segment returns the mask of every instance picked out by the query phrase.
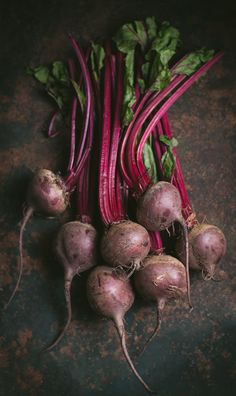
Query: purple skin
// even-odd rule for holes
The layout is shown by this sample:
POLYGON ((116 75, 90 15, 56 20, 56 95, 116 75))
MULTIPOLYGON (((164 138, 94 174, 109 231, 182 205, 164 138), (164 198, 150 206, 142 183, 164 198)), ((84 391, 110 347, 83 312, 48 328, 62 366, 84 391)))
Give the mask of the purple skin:
POLYGON ((181 207, 181 199, 178 190, 171 184, 167 182, 161 181, 151 186, 138 200, 137 213, 136 213, 138 222, 150 231, 160 231, 164 230, 168 228, 176 221, 182 220, 181 207))
POLYGON ((27 195, 27 209, 25 213, 20 227, 19 244, 19 255, 20 257, 18 278, 14 289, 5 307, 5 309, 9 306, 16 293, 19 288, 23 270, 23 235, 26 225, 32 216, 34 212, 39 213, 48 217, 54 217, 64 212, 68 204, 69 195, 66 191, 65 187, 61 178, 49 170, 45 169, 39 169, 34 175, 29 185, 27 195))
POLYGON ((173 298, 177 299, 187 294, 186 272, 184 266, 180 261, 173 257, 168 255, 161 254, 147 257, 143 262, 143 266, 134 276, 134 280, 135 288, 140 295, 146 300, 156 302, 157 308, 157 324, 151 336, 146 343, 142 352, 143 352, 147 345, 155 336, 160 330, 163 310, 167 301, 173 298))
POLYGON ((34 212, 42 214, 49 217, 54 217, 64 212, 67 207, 68 203, 68 194, 61 178, 49 170, 43 169, 39 169, 34 175, 29 186, 27 195, 27 199, 28 207, 32 208, 34 212))
POLYGON ((170 183, 163 181, 161 181, 151 186, 150 186, 144 194, 138 200, 136 216, 137 216, 137 221, 150 231, 161 231, 167 229, 177 221, 182 226, 185 242, 185 255, 184 260, 186 267, 186 275, 188 294, 187 292, 190 309, 192 307, 190 293, 189 264, 189 259, 188 236, 187 227, 182 216, 182 207, 181 198, 177 188, 170 183))
POLYGON ((97 266, 90 274, 87 281, 87 294, 89 303, 92 309, 99 314, 113 320, 117 329, 120 339, 122 349, 125 357, 129 365, 133 372, 148 392, 153 393, 151 390, 138 373, 133 364, 127 350, 125 337, 126 335, 124 325, 124 316, 133 304, 135 296, 130 281, 124 276, 117 276, 114 272, 112 268, 105 266, 97 266))
POLYGON ((130 271, 129 276, 131 276, 134 271, 139 269, 142 262, 148 254, 150 250, 150 238, 146 229, 142 226, 131 221, 126 221, 111 225, 103 237, 101 243, 101 251, 103 259, 112 267, 121 267, 130 271))
MULTIPOLYGON (((209 280, 214 279, 216 269, 217 265, 221 259, 224 255, 226 250, 226 240, 224 235, 222 231, 217 227, 213 225, 205 224, 196 224, 193 228, 189 233, 189 260, 190 268, 197 270, 201 270, 203 275, 204 280, 209 280)), ((180 237, 176 242, 176 249, 177 255, 181 260, 184 255, 184 250, 183 241, 180 237)))
POLYGON ((70 324, 72 316, 71 303, 71 286, 74 276, 79 274, 91 268, 96 265, 97 253, 97 232, 91 224, 83 223, 79 221, 73 221, 65 224, 60 228, 55 241, 55 253, 58 260, 64 268, 65 275, 64 288, 64 292, 67 310, 67 321, 61 333, 55 341, 47 350, 50 350, 56 346, 60 341, 62 339, 70 324))

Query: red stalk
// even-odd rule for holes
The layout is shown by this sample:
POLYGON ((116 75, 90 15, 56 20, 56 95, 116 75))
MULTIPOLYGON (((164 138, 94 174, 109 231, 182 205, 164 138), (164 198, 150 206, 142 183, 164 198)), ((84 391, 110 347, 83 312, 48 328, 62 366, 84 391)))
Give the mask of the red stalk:
MULTIPOLYGON (((145 168, 143 161, 142 156, 143 149, 146 142, 153 129, 160 119, 183 93, 204 73, 217 61, 218 61, 224 53, 219 53, 210 60, 201 67, 180 86, 170 98, 166 100, 159 110, 156 113, 151 120, 143 133, 137 149, 137 153, 136 155, 137 161, 137 165, 132 163, 132 165, 137 167, 140 175, 144 174, 145 168)), ((160 96, 163 100, 167 94, 166 92, 170 90, 169 89, 172 83, 166 88, 162 91, 159 96, 159 104, 160 102, 160 96)), ((147 188, 147 180, 143 180, 143 189, 147 188)), ((135 148, 134 141, 132 143, 132 150, 136 149, 135 148)))
MULTIPOLYGON (((138 118, 130 134, 129 133, 128 141, 126 149, 126 154, 129 153, 127 156, 127 168, 130 176, 132 180, 132 187, 135 187, 136 180, 140 180, 140 192, 144 191, 150 183, 150 179, 146 171, 145 166, 139 167, 136 162, 137 139, 142 127, 144 123, 150 115, 165 97, 172 92, 173 89, 181 83, 185 76, 181 75, 182 76, 174 76, 172 82, 164 89, 156 94, 152 100, 141 113, 138 118)), ((138 149, 139 148, 141 141, 138 145, 138 149)), ((142 134, 141 140, 142 142, 143 132, 142 134)))
MULTIPOLYGON (((183 216, 186 221, 190 216, 194 214, 194 212, 192 208, 186 188, 182 171, 179 158, 177 154, 176 148, 174 148, 173 151, 175 158, 175 166, 173 178, 173 183, 178 189, 180 193, 182 201, 183 216)), ((167 114, 164 114, 162 118, 162 122, 164 134, 170 139, 172 139, 173 135, 171 129, 169 121, 167 114)))
POLYGON ((75 134, 76 126, 76 120, 77 104, 78 102, 76 97, 74 97, 72 106, 71 119, 71 138, 70 151, 70 155, 68 164, 67 171, 70 172, 72 171, 74 162, 75 154, 75 138, 76 132, 75 134))
POLYGON ((126 170, 126 147, 128 140, 130 132, 131 134, 132 128, 143 107, 147 101, 154 94, 151 92, 147 92, 143 97, 140 102, 136 109, 132 120, 124 134, 120 152, 120 164, 122 172, 122 175, 128 187, 132 188, 133 186, 133 181, 128 172, 128 170, 126 170))
POLYGON ((102 221, 105 225, 109 225, 112 217, 112 214, 110 210, 108 188, 109 159, 110 138, 111 122, 111 75, 110 52, 110 48, 107 48, 107 52, 105 62, 104 85, 103 112, 103 118, 102 133, 100 153, 99 176, 99 208, 102 221))
POLYGON ((110 149, 109 166, 108 179, 109 199, 111 210, 113 214, 113 220, 118 221, 123 220, 125 216, 123 207, 122 202, 122 197, 121 188, 119 188, 120 183, 120 179, 117 172, 118 172, 117 162, 119 145, 121 132, 121 114, 123 94, 123 73, 124 59, 123 54, 119 52, 116 57, 116 63, 117 75, 116 84, 113 84, 114 100, 114 109, 115 107, 113 126, 112 131, 112 136, 110 149))
POLYGON ((61 114, 60 111, 55 111, 52 116, 49 124, 47 135, 50 139, 51 138, 55 137, 61 133, 61 131, 58 131, 54 130, 54 126, 58 116, 61 114))

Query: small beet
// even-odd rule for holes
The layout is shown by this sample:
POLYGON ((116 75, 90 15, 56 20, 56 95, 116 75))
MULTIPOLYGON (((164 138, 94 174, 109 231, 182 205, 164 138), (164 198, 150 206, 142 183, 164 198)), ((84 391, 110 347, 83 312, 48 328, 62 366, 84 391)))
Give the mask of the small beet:
POLYGON ((186 224, 182 216, 182 207, 180 194, 176 187, 170 183, 163 181, 161 181, 149 187, 145 193, 139 198, 137 208, 137 221, 150 231, 161 231, 167 229, 176 222, 180 224, 183 230, 185 243, 185 256, 183 261, 186 266, 186 274, 189 306, 192 308, 190 293, 189 263, 188 233, 186 224))
POLYGON ((83 223, 79 221, 73 221, 65 224, 61 227, 57 235, 55 243, 55 251, 57 259, 64 268, 65 275, 64 288, 65 299, 67 308, 67 321, 62 331, 56 340, 47 350, 50 350, 57 345, 64 335, 68 328, 71 321, 72 312, 71 311, 71 286, 74 276, 79 274, 91 268, 96 265, 97 239, 97 233, 95 229, 91 224, 83 223))
POLYGON ((61 178, 53 173, 52 171, 45 169, 39 169, 34 175, 29 186, 27 196, 27 200, 28 206, 32 208, 36 212, 50 217, 54 217, 64 212, 68 204, 68 194, 61 178))
MULTIPOLYGON (((190 268, 197 270, 202 270, 203 276, 205 280, 215 279, 214 278, 216 267, 219 262, 224 255, 226 250, 226 240, 224 235, 222 231, 217 227, 213 225, 205 224, 196 224, 189 233, 189 260, 190 268)), ((183 255, 183 242, 181 238, 179 238, 176 243, 176 251, 179 258, 182 259, 183 255)))
POLYGON ((68 204, 68 194, 63 183, 62 179, 51 171, 46 169, 39 169, 34 175, 29 185, 27 195, 27 207, 21 224, 19 238, 19 254, 20 258, 19 263, 19 272, 17 281, 14 289, 4 309, 8 307, 15 295, 19 287, 23 270, 23 235, 26 225, 32 216, 34 212, 50 217, 54 217, 64 212, 68 204))
POLYGON ((104 235, 101 242, 101 252, 104 259, 110 267, 122 267, 126 268, 130 271, 130 275, 135 270, 139 269, 142 262, 149 252, 150 248, 150 238, 148 233, 146 229, 142 226, 138 224, 131 221, 126 221, 116 224, 112 224, 104 235))
POLYGON ((151 390, 141 377, 135 368, 128 353, 125 339, 126 335, 124 325, 124 316, 133 304, 135 296, 130 281, 124 276, 117 276, 111 267, 103 266, 97 266, 90 274, 87 281, 87 294, 89 303, 92 309, 99 314, 104 316, 113 320, 116 326, 120 338, 122 350, 129 365, 136 376, 148 392, 153 393, 151 390))
POLYGON ((153 333, 145 345, 147 345, 154 337, 160 329, 162 318, 162 313, 167 301, 172 298, 177 299, 183 296, 187 293, 186 273, 184 265, 180 261, 173 257, 168 255, 161 254, 159 255, 148 256, 143 262, 143 266, 134 276, 134 280, 135 288, 142 297, 147 300, 156 302, 157 308, 157 323, 153 333))

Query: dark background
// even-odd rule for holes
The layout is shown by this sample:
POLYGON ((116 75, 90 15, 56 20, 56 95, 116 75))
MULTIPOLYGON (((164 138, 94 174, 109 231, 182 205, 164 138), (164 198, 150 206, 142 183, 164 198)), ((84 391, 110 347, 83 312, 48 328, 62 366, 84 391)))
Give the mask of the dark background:
MULTIPOLYGON (((16 280, 18 234, 27 183, 33 169, 44 166, 55 171, 63 167, 64 136, 48 141, 44 133, 52 106, 34 81, 25 72, 25 68, 58 59, 64 59, 71 52, 66 33, 69 31, 88 40, 107 36, 124 22, 153 15, 160 21, 168 20, 180 29, 185 50, 204 46, 225 50, 225 57, 216 65, 176 103, 169 113, 175 135, 180 142, 179 151, 189 193, 200 220, 205 219, 210 223, 220 226, 225 233, 228 243, 227 253, 220 266, 225 272, 225 279, 222 283, 204 282, 199 274, 192 274, 192 298, 195 308, 190 315, 186 306, 171 305, 166 309, 161 333, 136 365, 150 386, 158 390, 158 396, 190 396, 221 395, 230 396, 236 394, 236 336, 236 279, 235 252, 236 144, 235 140, 236 118, 236 56, 235 51, 236 29, 236 6, 226 1, 151 1, 147 0, 125 1, 58 0, 54 1, 3 1, 0 7, 0 180, 0 301, 1 309, 8 298, 16 280)), ((52 353, 41 353, 42 349, 52 342, 65 318, 63 291, 63 273, 54 260, 51 250, 51 241, 61 223, 70 217, 66 214, 55 221, 35 217, 28 226, 25 235, 25 269, 20 291, 7 311, 0 314, 0 396, 24 395, 115 396, 145 395, 145 391, 130 372, 122 356, 113 324, 95 317, 87 305, 84 288, 86 274, 75 280, 73 290, 73 321, 68 334, 52 353)), ((127 316, 128 344, 132 356, 136 356, 141 345, 150 333, 154 322, 155 308, 138 301, 127 316)))

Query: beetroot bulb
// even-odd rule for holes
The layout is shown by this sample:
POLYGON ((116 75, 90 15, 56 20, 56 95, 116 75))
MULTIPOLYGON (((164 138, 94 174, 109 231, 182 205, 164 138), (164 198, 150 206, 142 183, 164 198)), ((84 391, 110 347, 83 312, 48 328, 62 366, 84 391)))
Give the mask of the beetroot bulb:
MULTIPOLYGON (((196 270, 202 270, 203 278, 206 280, 214 279, 217 265, 226 252, 226 240, 222 231, 214 225, 202 223, 203 224, 198 223, 196 216, 192 208, 186 188, 182 171, 177 153, 175 148, 176 164, 173 177, 173 182, 180 192, 182 207, 182 212, 189 229, 189 264, 191 269, 196 270)), ((170 139, 173 137, 168 118, 166 114, 165 114, 162 120, 163 133, 170 139)), ((181 237, 176 240, 176 252, 178 257, 182 260, 184 256, 184 245, 181 237)))
POLYGON ((47 350, 53 349, 61 340, 65 334, 71 322, 72 317, 71 298, 71 285, 74 277, 96 265, 97 239, 97 231, 91 224, 78 221, 72 221, 63 225, 60 229, 57 235, 54 248, 57 260, 63 266, 65 275, 64 276, 64 293, 67 311, 67 320, 63 329, 57 338, 47 350))
MULTIPOLYGON (((226 250, 226 240, 224 235, 222 231, 217 227, 213 225, 203 223, 201 224, 195 224, 193 228, 189 232, 189 256, 190 268, 194 270, 198 270, 202 271, 203 279, 206 280, 216 280, 215 276, 217 265, 220 261, 224 255, 226 250)), ((183 242, 181 238, 176 240, 175 248, 178 257, 182 260, 183 254, 183 242)))
POLYGON ((147 230, 141 225, 126 219, 124 185, 122 184, 119 167, 118 160, 119 143, 121 138, 121 111, 123 88, 122 82, 123 80, 124 58, 120 51, 116 55, 112 55, 109 43, 106 48, 104 80, 103 115, 101 144, 100 155, 99 178, 99 206, 101 218, 106 228, 101 243, 101 254, 107 264, 115 268, 119 267, 125 269, 130 276, 134 270, 139 269, 143 260, 147 255, 150 249, 150 239, 147 230), (112 111, 112 94, 115 95, 114 115, 112 111))
MULTIPOLYGON (((77 153, 75 149, 76 144, 75 133, 76 116, 78 104, 77 97, 72 100, 71 121, 71 140, 69 160, 66 174, 63 178, 46 169, 40 169, 36 171, 30 183, 27 191, 26 210, 21 224, 19 238, 19 272, 17 281, 14 289, 5 307, 9 306, 19 287, 23 270, 23 234, 27 223, 34 213, 49 217, 54 217, 63 213, 68 205, 70 193, 74 190, 79 176, 86 160, 91 149, 93 130, 87 121, 91 110, 91 103, 92 99, 91 84, 85 58, 79 47, 75 48, 77 44, 73 38, 70 38, 75 49, 80 66, 82 75, 85 82, 87 100, 85 105, 84 116, 85 121, 83 127, 81 141, 77 143, 77 153)), ((74 65, 70 71, 73 80, 74 65)))
POLYGON ((157 313, 157 324, 151 336, 144 346, 144 350, 147 345, 154 337, 160 329, 162 320, 162 314, 166 303, 171 299, 178 299, 186 295, 187 290, 186 275, 186 271, 184 265, 177 259, 171 256, 163 254, 148 256, 144 261, 141 269, 134 274, 134 280, 135 288, 140 295, 145 299, 149 301, 153 301, 156 303, 157 313))
POLYGON ((153 393, 147 384, 146 384, 137 371, 129 355, 126 345, 126 334, 124 324, 124 316, 131 307, 134 301, 135 296, 130 282, 124 274, 118 277, 110 267, 104 266, 98 266, 91 272, 87 280, 87 295, 90 306, 95 312, 101 315, 113 320, 120 338, 121 346, 125 357, 132 371, 148 392, 153 393))

